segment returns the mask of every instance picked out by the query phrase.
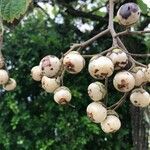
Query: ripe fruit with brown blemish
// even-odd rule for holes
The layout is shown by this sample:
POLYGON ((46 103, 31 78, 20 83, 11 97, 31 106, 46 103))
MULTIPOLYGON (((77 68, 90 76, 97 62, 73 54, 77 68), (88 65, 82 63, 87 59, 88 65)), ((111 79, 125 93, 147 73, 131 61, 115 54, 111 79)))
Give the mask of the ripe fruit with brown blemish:
POLYGON ((124 68, 128 63, 128 58, 127 54, 120 49, 116 49, 118 48, 114 49, 110 52, 108 54, 107 52, 107 57, 109 57, 112 61, 114 65, 114 69, 117 70, 124 68))
POLYGON ((92 121, 96 123, 100 123, 100 122, 104 121, 107 115, 107 109, 101 104, 103 103, 97 102, 93 102, 89 104, 86 111, 87 111, 87 115, 90 119, 92 121))
POLYGON ((93 82, 95 83, 91 83, 88 87, 88 93, 90 97, 93 101, 99 101, 103 99, 105 97, 106 93, 106 89, 104 85, 102 83, 98 82, 93 82))
POLYGON ((42 77, 42 71, 40 66, 36 66, 32 68, 31 71, 31 75, 33 79, 33 80, 37 81, 41 81, 42 77))
POLYGON ((70 102, 72 97, 70 90, 66 87, 64 86, 60 87, 59 88, 55 90, 54 94, 54 98, 55 102, 59 104, 64 105, 70 102))
POLYGON ((140 17, 140 13, 141 11, 138 5, 134 3, 127 3, 123 5, 119 8, 119 9, 117 13, 117 18, 120 24, 124 26, 130 26, 134 24, 138 21, 140 17))
POLYGON ((63 64, 65 68, 67 71, 68 72, 72 74, 76 74, 80 72, 81 72, 81 71, 85 65, 85 61, 81 54, 79 52, 75 51, 72 51, 66 55, 63 60, 63 64))
POLYGON ((106 119, 101 123, 101 126, 102 130, 106 133, 111 133, 115 132, 120 129, 121 125, 121 121, 120 120, 117 116, 113 115, 108 115, 106 119))
POLYGON ((122 71, 122 72, 117 73, 114 78, 113 81, 114 86, 118 91, 123 92, 128 92, 132 90, 134 88, 135 84, 135 80, 133 76, 130 72, 126 71, 122 71))
POLYGON ((111 76, 112 75, 114 70, 114 66, 112 62, 108 57, 102 56, 96 55, 98 56, 94 56, 90 61, 88 68, 88 70, 90 74, 93 78, 100 79, 104 79, 111 76))
POLYGON ((11 78, 10 78, 8 82, 7 83, 3 85, 3 88, 7 91, 11 91, 15 89, 17 85, 15 80, 11 78))
POLYGON ((133 90, 130 96, 130 100, 133 105, 137 107, 145 107, 149 105, 150 105, 150 94, 145 90, 141 88, 136 88, 138 89, 133 90))
POLYGON ((48 78, 47 76, 43 76, 42 79, 41 83, 42 81, 42 87, 45 91, 49 93, 53 93, 60 85, 60 79, 58 78, 48 78))
POLYGON ((60 61, 57 57, 52 55, 47 55, 49 56, 46 56, 41 60, 39 65, 41 68, 43 75, 47 76, 48 77, 54 77, 59 71, 61 66, 61 62, 60 61))
POLYGON ((9 76, 6 70, 0 69, 0 85, 6 84, 8 82, 9 78, 9 76))
POLYGON ((131 71, 131 72, 135 79, 135 86, 139 86, 147 81, 145 73, 146 69, 147 68, 141 67, 134 67, 131 71))

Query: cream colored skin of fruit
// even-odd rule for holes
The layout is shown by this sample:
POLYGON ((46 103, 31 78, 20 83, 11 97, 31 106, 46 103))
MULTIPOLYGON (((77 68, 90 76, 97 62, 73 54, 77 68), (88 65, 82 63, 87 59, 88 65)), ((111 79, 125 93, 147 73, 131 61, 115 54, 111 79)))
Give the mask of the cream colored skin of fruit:
POLYGON ((65 66, 70 63, 72 64, 73 68, 72 67, 73 71, 70 70, 66 67, 65 67, 68 72, 73 74, 77 74, 78 73, 84 68, 85 64, 85 62, 84 58, 80 55, 81 54, 75 51, 73 51, 71 52, 64 57, 63 62, 64 66, 65 66))
POLYGON ((70 102, 72 97, 70 90, 66 87, 61 87, 57 89, 56 88, 54 95, 54 99, 56 103, 63 105, 70 102))
POLYGON ((42 77, 42 71, 40 66, 36 66, 31 69, 31 73, 33 80, 37 81, 41 81, 42 77))
POLYGON ((89 116, 91 120, 96 123, 100 123, 100 122, 104 121, 107 116, 107 110, 101 103, 97 102, 93 102, 89 104, 87 108, 87 112, 88 118, 89 116))
POLYGON ((8 82, 4 85, 3 84, 3 88, 7 91, 11 91, 15 89, 17 85, 15 80, 11 78, 10 78, 8 82))
POLYGON ((49 93, 53 93, 60 85, 60 79, 53 78, 49 78, 45 76, 43 76, 42 79, 42 87, 45 91, 49 93))
POLYGON ((102 100, 105 96, 106 95, 106 91, 105 87, 102 83, 98 82, 93 82, 95 83, 91 83, 88 87, 88 93, 90 97, 93 101, 98 101, 102 100))
POLYGON ((47 55, 49 56, 44 57, 40 62, 39 66, 41 67, 43 74, 44 75, 48 77, 53 77, 57 74, 60 69, 61 65, 60 61, 57 57, 52 55, 47 55), (44 62, 43 60, 45 60, 45 57, 47 61, 44 62))
POLYGON ((128 63, 128 57, 126 53, 119 49, 114 49, 113 51, 108 53, 107 55, 112 61, 115 67, 115 70, 118 70, 124 68, 128 63))
POLYGON ((146 69, 143 67, 137 67, 133 68, 133 70, 131 70, 133 77, 134 75, 135 81, 135 86, 139 86, 147 81, 146 77, 145 72, 146 69))
POLYGON ((117 73, 114 78, 113 81, 114 86, 118 91, 123 92, 128 92, 132 90, 134 88, 135 84, 135 80, 132 74, 127 71, 124 71, 117 73))
POLYGON ((0 85, 6 84, 8 82, 9 78, 7 71, 6 71, 2 69, 0 69, 0 85))
POLYGON ((107 116, 107 118, 101 123, 101 127, 104 132, 106 133, 110 133, 115 132, 120 129, 121 125, 121 120, 120 122, 119 118, 114 115, 111 115, 107 116))
POLYGON ((145 107, 149 105, 150 105, 150 94, 146 91, 144 89, 138 88, 134 90, 133 90, 130 96, 130 100, 133 105, 137 107, 145 107))
POLYGON ((99 79, 103 79, 107 77, 109 77, 113 74, 114 68, 114 66, 112 62, 108 57, 102 56, 94 56, 90 61, 88 68, 88 70, 90 74, 93 78, 99 79))
POLYGON ((135 12, 132 12, 130 16, 126 19, 121 16, 120 14, 120 10, 122 6, 121 6, 117 13, 117 17, 118 21, 121 25, 128 26, 135 24, 139 19, 140 17, 140 7, 138 12, 133 13, 135 12), (139 15, 138 13, 139 12, 139 15))
POLYGON ((145 71, 145 75, 148 82, 150 82, 150 64, 149 64, 147 69, 145 71))

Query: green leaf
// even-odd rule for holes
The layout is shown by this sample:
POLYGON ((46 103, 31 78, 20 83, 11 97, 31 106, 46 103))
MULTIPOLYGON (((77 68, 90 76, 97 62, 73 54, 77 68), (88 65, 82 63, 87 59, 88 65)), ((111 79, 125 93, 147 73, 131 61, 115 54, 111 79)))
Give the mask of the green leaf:
POLYGON ((5 20, 9 22, 13 22, 14 19, 19 19, 21 15, 22 15, 26 12, 29 5, 31 1, 32 0, 1 0, 0 3, 0 16, 1 16, 3 20, 5 20))
POLYGON ((142 1, 144 0, 137 0, 139 6, 142 11, 143 14, 146 14, 147 12, 147 5, 142 1))

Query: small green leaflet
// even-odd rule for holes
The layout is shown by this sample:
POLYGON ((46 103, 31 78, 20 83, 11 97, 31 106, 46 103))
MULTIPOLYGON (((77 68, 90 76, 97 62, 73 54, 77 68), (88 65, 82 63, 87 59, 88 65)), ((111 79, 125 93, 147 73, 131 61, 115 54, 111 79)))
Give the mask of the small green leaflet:
POLYGON ((19 19, 21 15, 22 15, 26 12, 29 5, 31 1, 32 0, 0 0, 0 16, 2 19, 7 21, 8 22, 13 22, 14 19, 19 19))
POLYGON ((143 14, 146 14, 147 12, 147 5, 142 1, 144 0, 137 0, 139 6, 142 11, 143 14))

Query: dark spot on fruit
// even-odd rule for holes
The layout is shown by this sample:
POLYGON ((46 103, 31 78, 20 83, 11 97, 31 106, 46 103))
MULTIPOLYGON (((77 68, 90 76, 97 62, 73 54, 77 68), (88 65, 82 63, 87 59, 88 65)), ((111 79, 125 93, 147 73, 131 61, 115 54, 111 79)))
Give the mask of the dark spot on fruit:
POLYGON ((129 15, 130 17, 132 13, 136 13, 138 10, 138 6, 134 3, 127 3, 121 6, 123 7, 120 8, 120 12, 119 12, 123 19, 128 19, 129 15))
POLYGON ((137 103, 137 101, 134 101, 134 103, 137 103))
POLYGON ((53 70, 53 68, 49 69, 52 70, 53 70))
POLYGON ((61 98, 59 101, 59 104, 63 105, 67 104, 67 102, 65 98, 61 98))
POLYGON ((121 82, 122 83, 117 85, 118 89, 121 89, 128 88, 128 85, 130 84, 126 83, 127 82, 123 79, 122 78, 121 82))
POLYGON ((75 72, 74 65, 69 61, 65 63, 65 66, 68 71, 75 72))
POLYGON ((96 73, 100 70, 97 69, 95 69, 94 73, 96 73))
POLYGON ((94 117, 93 119, 93 114, 91 113, 87 113, 87 114, 91 121, 95 122, 94 117))

